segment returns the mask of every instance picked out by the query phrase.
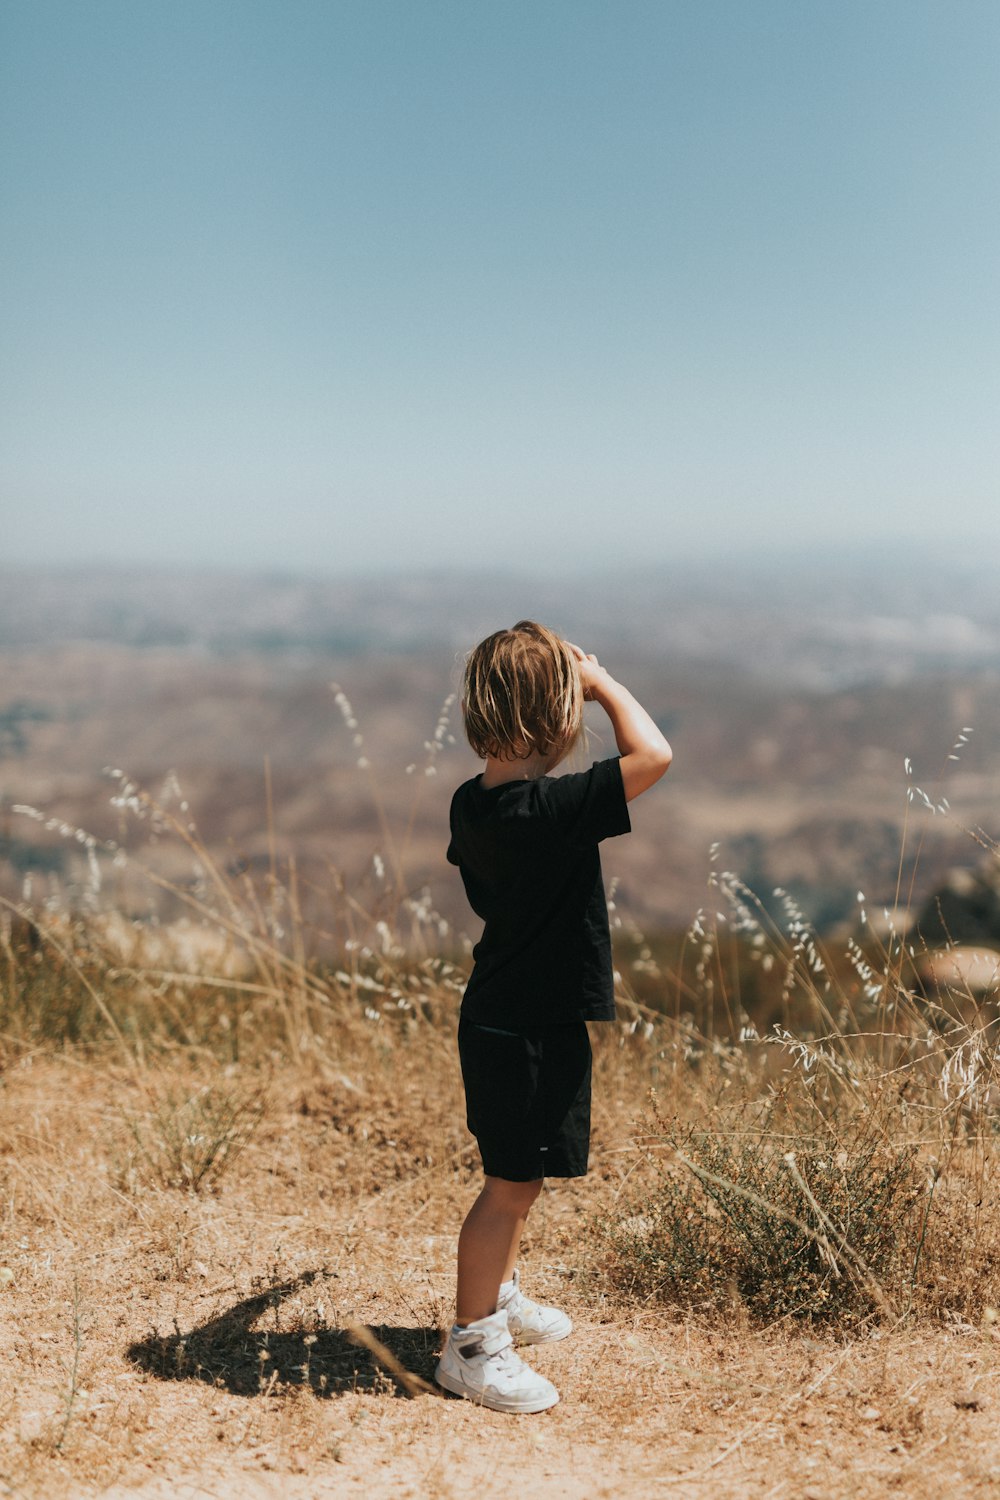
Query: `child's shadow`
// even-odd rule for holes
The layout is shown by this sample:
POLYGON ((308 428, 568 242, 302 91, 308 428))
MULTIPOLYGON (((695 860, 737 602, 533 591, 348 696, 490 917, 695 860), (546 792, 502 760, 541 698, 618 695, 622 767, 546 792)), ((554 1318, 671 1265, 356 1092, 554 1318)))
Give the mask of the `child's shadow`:
POLYGON ((318 1396, 333 1396, 352 1390, 380 1388, 395 1395, 441 1394, 431 1383, 441 1336, 438 1327, 358 1326, 309 1332, 257 1331, 251 1326, 269 1309, 278 1310, 283 1300, 313 1283, 323 1272, 309 1272, 288 1282, 276 1283, 183 1334, 176 1324, 174 1335, 153 1335, 128 1347, 127 1356, 133 1363, 162 1379, 199 1381, 241 1395, 278 1394, 308 1386, 318 1396))

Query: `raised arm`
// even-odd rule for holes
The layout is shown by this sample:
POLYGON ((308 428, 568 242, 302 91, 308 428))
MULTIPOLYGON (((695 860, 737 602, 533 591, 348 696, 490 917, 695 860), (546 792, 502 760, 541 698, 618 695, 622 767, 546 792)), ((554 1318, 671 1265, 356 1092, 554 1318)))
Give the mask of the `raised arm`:
POLYGON ((631 801, 661 778, 673 760, 671 746, 650 716, 629 691, 612 677, 598 662, 596 656, 584 653, 581 648, 568 643, 578 659, 585 698, 599 703, 610 719, 621 756, 621 770, 626 800, 631 801))

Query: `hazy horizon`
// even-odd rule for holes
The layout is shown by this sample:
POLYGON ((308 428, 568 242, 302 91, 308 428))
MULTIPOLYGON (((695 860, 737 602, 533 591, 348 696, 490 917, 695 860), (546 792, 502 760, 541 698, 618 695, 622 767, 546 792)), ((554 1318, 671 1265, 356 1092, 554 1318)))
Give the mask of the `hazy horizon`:
POLYGON ((729 569, 732 577, 786 576, 798 569, 807 588, 811 578, 869 571, 877 577, 908 567, 992 578, 995 572, 994 539, 987 530, 973 530, 927 539, 895 532, 826 544, 808 540, 797 544, 784 539, 739 544, 711 537, 702 544, 624 560, 606 559, 599 562, 534 554, 512 559, 502 555, 436 561, 387 556, 364 564, 348 559, 238 562, 217 558, 86 555, 54 561, 46 551, 34 556, 19 554, 6 537, 0 561, 0 574, 49 574, 69 577, 100 573, 126 578, 137 574, 163 578, 207 575, 301 581, 425 578, 494 577, 554 578, 563 581, 597 582, 603 577, 688 576, 694 579, 719 568, 729 569))

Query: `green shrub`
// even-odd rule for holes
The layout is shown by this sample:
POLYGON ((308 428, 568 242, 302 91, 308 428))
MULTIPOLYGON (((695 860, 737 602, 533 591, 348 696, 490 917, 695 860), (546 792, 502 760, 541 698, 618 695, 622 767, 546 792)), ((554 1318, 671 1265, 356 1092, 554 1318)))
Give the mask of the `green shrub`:
POLYGON ((741 1306, 757 1322, 788 1316, 839 1322, 897 1308, 915 1268, 924 1198, 916 1169, 916 1146, 890 1138, 885 1126, 892 1106, 888 1098, 852 1110, 845 1122, 823 1119, 812 1101, 773 1097, 722 1105, 709 1123, 665 1117, 654 1103, 646 1149, 646 1184, 625 1207, 602 1223, 611 1283, 633 1295, 708 1311, 741 1306))

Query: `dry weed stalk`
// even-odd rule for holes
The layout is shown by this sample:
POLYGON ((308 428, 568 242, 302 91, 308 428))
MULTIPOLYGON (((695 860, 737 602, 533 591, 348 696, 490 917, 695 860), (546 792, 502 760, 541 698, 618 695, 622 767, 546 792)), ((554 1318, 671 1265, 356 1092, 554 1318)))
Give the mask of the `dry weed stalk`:
MULTIPOLYGON (((869 933, 860 891, 862 937, 849 937, 843 962, 823 947, 787 891, 774 891, 785 918, 781 923, 737 876, 712 869, 709 884, 724 899, 725 912, 698 912, 675 959, 673 1021, 655 1021, 669 1114, 656 1097, 640 1127, 642 1145, 629 1196, 601 1225, 610 1280, 633 1296, 655 1297, 708 1311, 741 1306, 757 1319, 792 1316, 839 1322, 918 1311, 975 1317, 997 1300, 1000 1199, 995 1182, 992 1113, 996 1101, 1000 1023, 988 1011, 970 1025, 914 988, 915 950, 890 926, 887 940, 869 933), (774 976, 770 1001, 757 982, 759 1030, 742 1003, 755 973, 774 976)), ((636 1017, 652 1015, 633 998, 636 1017)), ((648 944, 638 971, 650 968, 648 944)))

